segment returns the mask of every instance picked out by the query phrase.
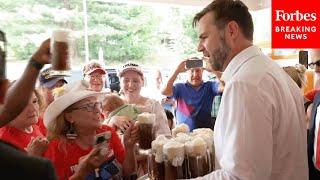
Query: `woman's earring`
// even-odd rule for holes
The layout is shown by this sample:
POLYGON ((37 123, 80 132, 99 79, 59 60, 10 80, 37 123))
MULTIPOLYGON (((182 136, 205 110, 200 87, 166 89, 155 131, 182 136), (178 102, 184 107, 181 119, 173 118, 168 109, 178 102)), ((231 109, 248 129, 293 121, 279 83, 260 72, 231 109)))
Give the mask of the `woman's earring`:
POLYGON ((76 133, 75 128, 73 122, 70 122, 70 127, 67 132, 66 135, 67 139, 71 139, 72 140, 76 139, 78 135, 76 133))

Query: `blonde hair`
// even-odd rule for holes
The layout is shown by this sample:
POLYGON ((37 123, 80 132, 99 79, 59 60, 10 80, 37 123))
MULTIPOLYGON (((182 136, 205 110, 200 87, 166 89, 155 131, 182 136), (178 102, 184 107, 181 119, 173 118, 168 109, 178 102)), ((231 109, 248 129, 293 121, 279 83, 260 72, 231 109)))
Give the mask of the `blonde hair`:
POLYGON ((103 111, 105 112, 109 112, 109 113, 115 110, 125 104, 124 100, 123 100, 116 94, 107 94, 104 99, 103 102, 103 111))
POLYGON ((65 112, 62 112, 57 118, 50 123, 48 127, 48 131, 47 136, 48 140, 51 140, 56 138, 65 137, 66 134, 70 127, 70 123, 69 122, 65 120, 64 115, 65 117, 65 112))
POLYGON ((283 67, 284 71, 295 81, 299 88, 305 87, 306 83, 306 75, 305 77, 306 67, 304 65, 298 64, 294 66, 283 67))
POLYGON ((34 93, 38 100, 39 109, 39 113, 43 113, 45 110, 45 100, 43 96, 39 91, 39 89, 35 89, 34 92, 34 93))

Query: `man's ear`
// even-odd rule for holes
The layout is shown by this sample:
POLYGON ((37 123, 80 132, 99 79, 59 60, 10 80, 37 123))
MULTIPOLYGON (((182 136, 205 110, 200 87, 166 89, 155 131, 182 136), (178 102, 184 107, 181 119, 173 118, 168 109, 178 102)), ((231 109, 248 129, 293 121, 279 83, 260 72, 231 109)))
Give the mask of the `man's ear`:
POLYGON ((240 30, 240 28, 238 24, 234 21, 230 21, 226 26, 225 33, 225 35, 228 35, 226 36, 233 40, 234 39, 235 39, 239 36, 240 30))

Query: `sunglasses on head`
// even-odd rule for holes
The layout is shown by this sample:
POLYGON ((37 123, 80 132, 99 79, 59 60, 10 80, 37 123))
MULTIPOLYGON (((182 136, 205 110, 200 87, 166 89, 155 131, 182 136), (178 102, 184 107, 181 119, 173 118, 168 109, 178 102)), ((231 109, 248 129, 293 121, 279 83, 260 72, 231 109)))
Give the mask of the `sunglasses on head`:
POLYGON ((308 64, 309 67, 313 69, 317 66, 320 66, 320 59, 315 62, 311 63, 308 64))

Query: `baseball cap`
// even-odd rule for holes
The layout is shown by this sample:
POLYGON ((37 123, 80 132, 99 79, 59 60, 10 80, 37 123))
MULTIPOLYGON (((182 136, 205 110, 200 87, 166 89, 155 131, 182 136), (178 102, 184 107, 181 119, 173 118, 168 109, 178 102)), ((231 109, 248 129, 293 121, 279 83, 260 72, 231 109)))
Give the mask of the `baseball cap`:
POLYGON ((62 80, 65 84, 69 83, 64 79, 64 77, 51 76, 50 74, 51 68, 46 68, 48 69, 43 70, 40 74, 39 78, 40 86, 43 86, 49 88, 53 88, 57 82, 62 80))
POLYGON ((88 75, 94 72, 99 72, 103 74, 106 74, 106 69, 105 71, 104 66, 101 62, 94 60, 89 61, 84 67, 83 70, 83 75, 88 75))
POLYGON ((119 73, 119 77, 122 77, 125 72, 130 71, 134 71, 138 73, 139 75, 143 76, 143 73, 139 65, 135 63, 131 62, 128 62, 122 66, 122 68, 119 73))

